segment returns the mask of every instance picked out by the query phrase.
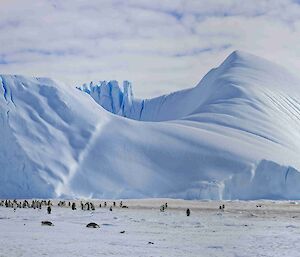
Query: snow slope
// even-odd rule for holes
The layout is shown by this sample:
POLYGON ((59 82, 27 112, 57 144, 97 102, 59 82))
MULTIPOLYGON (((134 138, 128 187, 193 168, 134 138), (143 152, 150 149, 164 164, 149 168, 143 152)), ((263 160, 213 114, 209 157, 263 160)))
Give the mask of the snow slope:
POLYGON ((1 170, 0 197, 54 197, 69 196, 73 197, 116 198, 166 197, 222 199, 254 199, 258 198, 281 199, 300 199, 300 129, 300 80, 294 77, 282 68, 263 59, 243 52, 233 52, 219 67, 210 71, 196 87, 151 99, 134 99, 130 82, 125 82, 121 88, 115 81, 80 86, 88 95, 76 89, 70 89, 61 84, 48 79, 37 79, 18 76, 1 76, 0 93, 1 130, 0 139, 0 164, 1 170))

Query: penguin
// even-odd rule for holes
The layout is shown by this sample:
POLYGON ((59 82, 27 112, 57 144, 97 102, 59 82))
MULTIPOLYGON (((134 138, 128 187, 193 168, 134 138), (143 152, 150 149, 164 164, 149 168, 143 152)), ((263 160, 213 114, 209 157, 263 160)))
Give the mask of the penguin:
POLYGON ((91 204, 91 210, 94 211, 95 211, 95 207, 93 203, 91 201, 90 206, 91 204))
POLYGON ((88 224, 85 226, 88 228, 100 228, 100 226, 96 223, 92 222, 88 224))
POLYGON ((86 202, 84 205, 84 210, 88 210, 89 211, 90 210, 90 206, 89 202, 86 202))
POLYGON ((52 222, 48 221, 43 221, 42 220, 41 225, 46 226, 54 226, 54 224, 52 222))
POLYGON ((15 212, 17 208, 18 207, 16 202, 14 202, 12 208, 13 206, 14 212, 15 212))
POLYGON ((190 216, 190 211, 189 207, 186 211, 186 215, 189 216, 190 216))

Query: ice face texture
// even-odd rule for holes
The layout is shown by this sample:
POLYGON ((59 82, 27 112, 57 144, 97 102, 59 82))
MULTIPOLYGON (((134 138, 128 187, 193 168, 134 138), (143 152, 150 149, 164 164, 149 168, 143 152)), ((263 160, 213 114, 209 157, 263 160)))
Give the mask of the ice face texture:
POLYGON ((209 71, 196 87, 149 99, 137 99, 133 96, 131 84, 125 81, 121 86, 115 81, 86 84, 76 89, 45 78, 28 78, 20 76, 1 76, 0 85, 0 197, 55 197, 62 196, 107 198, 176 197, 190 199, 255 199, 259 198, 276 199, 300 199, 300 193, 300 128, 300 81, 281 67, 255 56, 243 52, 235 51, 219 67, 209 71))

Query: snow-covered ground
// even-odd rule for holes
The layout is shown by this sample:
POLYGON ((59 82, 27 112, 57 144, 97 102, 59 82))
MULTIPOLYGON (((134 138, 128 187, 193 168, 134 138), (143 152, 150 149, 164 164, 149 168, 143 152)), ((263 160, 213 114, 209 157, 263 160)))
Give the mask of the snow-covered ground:
MULTIPOLYGON (((52 214, 48 215, 44 206, 42 210, 24 209, 17 209, 15 213, 11 208, 0 207, 0 256, 10 257, 15 256, 141 256, 268 256, 286 256, 293 257, 300 256, 300 206, 297 202, 263 201, 222 201, 194 201, 163 199, 148 199, 143 200, 124 200, 129 209, 113 208, 112 212, 107 208, 97 208, 92 212, 79 210, 73 211, 68 207, 52 207, 52 214), (100 225, 100 229, 86 228, 86 223, 95 222, 100 225), (48 220, 54 223, 54 227, 41 226, 42 220, 48 220), (168 209, 164 212, 159 212, 159 206, 168 201, 168 209), (191 216, 187 217, 185 213, 186 208, 191 208, 191 216), (220 204, 225 204, 225 212, 218 210, 220 204)), ((93 200, 97 205, 104 200, 93 200)), ((113 201, 108 201, 109 207, 113 201)))

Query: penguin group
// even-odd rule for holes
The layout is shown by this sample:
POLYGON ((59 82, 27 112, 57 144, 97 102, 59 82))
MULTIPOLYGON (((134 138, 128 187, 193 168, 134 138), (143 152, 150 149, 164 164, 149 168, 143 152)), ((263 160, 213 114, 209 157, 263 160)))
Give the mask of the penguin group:
MULTIPOLYGON (((118 202, 114 201, 110 204, 106 201, 105 200, 102 204, 101 202, 97 204, 94 203, 90 201, 80 201, 79 205, 81 210, 86 211, 95 211, 96 207, 103 208, 105 208, 109 206, 109 210, 112 211, 112 209, 117 207, 117 203, 118 202)), ((72 209, 73 210, 77 210, 77 207, 75 202, 73 202, 59 201, 58 206, 59 207, 67 207, 72 209)), ((128 206, 124 205, 123 206, 123 201, 120 201, 119 206, 121 208, 128 208, 128 206)))
POLYGON ((225 209, 225 205, 223 204, 219 206, 219 210, 220 210, 224 211, 225 209))
MULTIPOLYGON (((46 207, 47 213, 51 215, 53 204, 54 203, 50 200, 32 200, 28 201, 28 200, 19 201, 15 199, 13 200, 5 199, 7 200, 0 200, 0 207, 12 208, 15 212, 18 208, 28 208, 41 210, 43 206, 46 207)), ((121 208, 129 208, 127 207, 129 206, 123 205, 123 201, 119 201, 118 206, 117 205, 116 201, 113 201, 111 205, 106 202, 102 203, 96 204, 90 201, 80 201, 80 209, 84 211, 95 211, 97 205, 100 209, 102 206, 106 207, 110 206, 108 210, 112 211, 114 206, 115 209, 119 206, 121 208)), ((60 200, 57 204, 58 207, 65 208, 69 208, 73 210, 73 211, 77 210, 77 207, 76 202, 68 201, 64 200, 60 200)))
MULTIPOLYGON (((160 206, 160 212, 164 212, 168 207, 168 203, 167 202, 163 204, 160 206)), ((186 211, 186 216, 190 216, 191 212, 189 208, 187 208, 186 211)))
POLYGON ((42 209, 43 206, 47 206, 48 207, 52 205, 52 203, 49 199, 48 201, 44 200, 35 200, 29 201, 25 200, 21 201, 17 201, 16 199, 12 200, 1 200, 0 202, 0 206, 8 208, 13 208, 15 212, 18 208, 25 208, 40 209, 38 210, 42 209))
POLYGON ((164 204, 160 206, 160 211, 163 212, 168 208, 168 203, 164 203, 164 204))

